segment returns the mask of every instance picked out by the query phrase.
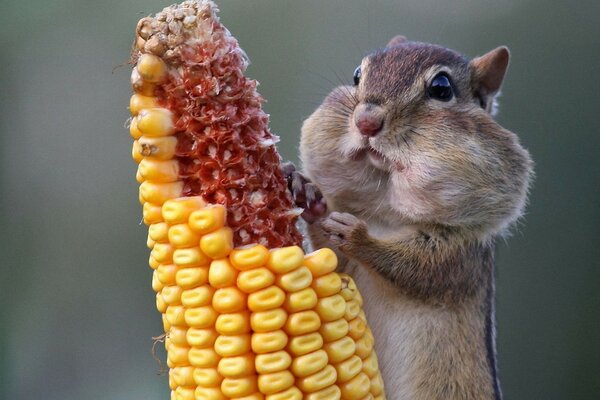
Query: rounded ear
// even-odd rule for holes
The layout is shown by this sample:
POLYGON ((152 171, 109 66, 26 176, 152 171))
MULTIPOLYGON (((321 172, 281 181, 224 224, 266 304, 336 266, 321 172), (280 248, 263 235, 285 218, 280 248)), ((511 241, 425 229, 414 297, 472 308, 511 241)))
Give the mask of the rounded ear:
POLYGON ((397 35, 390 40, 386 46, 386 48, 393 47, 399 45, 404 42, 408 41, 408 40, 405 36, 399 35, 397 35))
POLYGON ((507 47, 501 46, 489 52, 482 56, 474 58, 470 63, 473 73, 473 80, 477 87, 481 90, 483 95, 492 95, 498 92, 501 86, 509 64, 510 54, 507 47))
POLYGON ((475 95, 479 100, 481 107, 493 115, 495 112, 495 97, 499 91, 509 64, 510 54, 507 47, 501 46, 489 52, 482 56, 474 58, 470 63, 472 74, 472 85, 475 91, 475 95))

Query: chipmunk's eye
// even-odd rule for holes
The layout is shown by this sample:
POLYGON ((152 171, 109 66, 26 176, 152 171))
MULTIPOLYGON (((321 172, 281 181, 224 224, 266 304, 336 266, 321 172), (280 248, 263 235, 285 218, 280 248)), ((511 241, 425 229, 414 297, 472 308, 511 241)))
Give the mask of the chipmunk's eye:
POLYGON ((353 77, 354 83, 356 85, 358 85, 360 81, 361 75, 361 67, 359 66, 355 69, 353 77))
POLYGON ((430 97, 442 101, 448 101, 452 99, 453 95, 453 89, 448 76, 446 73, 442 72, 435 76, 432 81, 428 89, 428 93, 430 97))

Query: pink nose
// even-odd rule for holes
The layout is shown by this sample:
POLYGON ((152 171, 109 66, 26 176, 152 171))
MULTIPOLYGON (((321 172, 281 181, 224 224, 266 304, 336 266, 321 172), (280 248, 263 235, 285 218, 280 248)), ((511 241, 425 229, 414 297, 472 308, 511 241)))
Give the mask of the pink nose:
POLYGON ((355 123, 361 134, 370 137, 376 136, 382 129, 384 121, 382 116, 370 111, 365 110, 358 113, 355 118, 355 123))

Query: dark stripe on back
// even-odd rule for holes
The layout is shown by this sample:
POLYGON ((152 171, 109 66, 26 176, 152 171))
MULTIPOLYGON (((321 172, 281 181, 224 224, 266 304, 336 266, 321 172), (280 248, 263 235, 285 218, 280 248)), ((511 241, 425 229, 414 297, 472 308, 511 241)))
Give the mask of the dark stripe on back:
POLYGON ((487 355, 494 391, 494 400, 502 400, 502 393, 500 388, 497 364, 497 356, 494 331, 495 323, 495 289, 494 278, 495 272, 493 256, 493 245, 488 248, 489 253, 484 259, 484 263, 489 264, 483 267, 489 268, 489 278, 488 293, 486 301, 485 335, 487 355))

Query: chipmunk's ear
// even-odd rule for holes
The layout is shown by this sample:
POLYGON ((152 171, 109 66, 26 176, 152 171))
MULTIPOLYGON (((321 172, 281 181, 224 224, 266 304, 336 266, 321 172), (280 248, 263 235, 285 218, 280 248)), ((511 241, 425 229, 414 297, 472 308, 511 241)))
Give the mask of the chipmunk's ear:
POLYGON ((390 40, 386 46, 386 48, 393 47, 399 45, 404 42, 408 41, 408 40, 405 36, 399 35, 397 35, 390 40))
POLYGON ((492 112, 494 97, 499 91, 509 64, 510 54, 507 47, 501 46, 489 52, 482 56, 474 58, 470 63, 472 74, 472 83, 476 96, 479 100, 483 108, 492 112))

